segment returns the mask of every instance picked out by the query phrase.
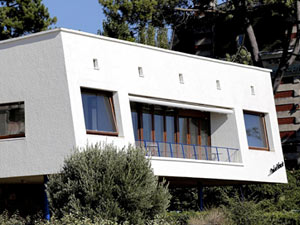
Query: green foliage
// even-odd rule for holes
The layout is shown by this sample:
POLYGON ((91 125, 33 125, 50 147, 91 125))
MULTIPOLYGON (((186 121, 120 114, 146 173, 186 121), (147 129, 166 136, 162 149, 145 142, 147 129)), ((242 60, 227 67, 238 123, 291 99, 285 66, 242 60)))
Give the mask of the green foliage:
POLYGON ((225 213, 223 209, 219 208, 213 208, 211 209, 206 211, 198 214, 199 215, 193 216, 191 216, 188 221, 188 224, 191 225, 216 225, 218 224, 223 225, 227 225, 231 224, 232 221, 228 218, 227 218, 225 213))
POLYGON ((150 161, 146 159, 143 150, 130 147, 126 149, 120 150, 111 145, 96 145, 94 146, 88 146, 81 152, 77 151, 67 159, 66 158, 61 174, 51 175, 47 187, 47 191, 52 212, 60 218, 69 213, 93 219, 98 217, 106 219, 114 220, 119 223, 127 221, 131 224, 142 224, 147 220, 153 219, 157 215, 164 212, 168 205, 170 196, 164 182, 159 184, 157 179, 154 175, 150 167, 150 161))
POLYGON ((240 46, 242 47, 239 47, 236 54, 232 55, 226 54, 226 61, 229 61, 238 63, 242 64, 251 65, 253 64, 251 56, 251 54, 244 46, 240 46))
POLYGON ((166 215, 166 220, 171 224, 181 225, 185 225, 187 224, 189 219, 192 218, 198 218, 204 212, 187 211, 179 212, 171 211, 173 212, 168 212, 166 215))
POLYGON ((48 29, 49 26, 56 23, 56 17, 51 18, 46 7, 42 4, 42 0, 0 0, 0 40, 21 36, 28 33, 32 33, 42 31, 48 29))
POLYGON ((164 48, 167 48, 168 44, 167 38, 166 25, 171 23, 176 14, 175 7, 183 2, 188 2, 185 0, 159 0, 161 1, 153 0, 123 0, 125 1, 117 0, 99 0, 99 2, 102 6, 106 19, 103 23, 104 35, 115 38, 132 41, 136 41, 164 48), (146 32, 148 41, 145 41, 145 34, 146 32), (157 43, 154 41, 157 35, 157 43))
POLYGON ((168 210, 173 211, 197 211, 199 210, 198 203, 198 192, 196 188, 170 188, 169 190, 172 197, 170 203, 168 210))
POLYGON ((157 34, 157 47, 164 48, 164 49, 168 49, 169 47, 167 32, 168 32, 167 29, 168 28, 159 28, 157 34))
POLYGON ((154 27, 150 25, 147 30, 147 34, 146 43, 148 45, 154 46, 156 45, 155 40, 155 29, 154 27))
POLYGON ((228 217, 231 218, 235 225, 236 224, 246 224, 244 225, 251 224, 258 224, 260 220, 260 214, 261 214, 258 209, 258 206, 252 201, 242 201, 237 197, 233 197, 235 198, 230 199, 229 204, 227 207, 223 207, 226 212, 228 217))

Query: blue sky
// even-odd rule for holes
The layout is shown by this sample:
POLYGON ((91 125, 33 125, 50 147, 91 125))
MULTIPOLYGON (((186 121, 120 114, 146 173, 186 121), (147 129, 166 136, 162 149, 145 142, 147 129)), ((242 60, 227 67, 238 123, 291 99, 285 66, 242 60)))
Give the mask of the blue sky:
MULTIPOLYGON (((52 27, 61 27, 66 28, 83 31, 96 34, 99 29, 103 30, 102 29, 102 22, 105 17, 102 12, 102 8, 98 1, 99 0, 43 0, 43 2, 48 9, 51 16, 52 17, 56 16, 58 20, 56 24, 52 27)), ((222 0, 218 0, 219 4, 222 0)))
POLYGON ((104 17, 101 6, 98 2, 98 0, 43 0, 44 5, 47 7, 49 12, 52 17, 56 16, 58 20, 54 27, 62 27, 77 30, 83 31, 96 34, 98 29, 102 28, 102 22, 104 17))

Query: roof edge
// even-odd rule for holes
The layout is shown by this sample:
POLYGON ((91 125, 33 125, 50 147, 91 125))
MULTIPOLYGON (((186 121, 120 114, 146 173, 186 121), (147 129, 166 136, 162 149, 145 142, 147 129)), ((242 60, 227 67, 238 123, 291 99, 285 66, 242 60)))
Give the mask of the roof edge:
POLYGON ((46 35, 50 33, 56 33, 63 32, 80 35, 93 38, 124 44, 139 47, 153 50, 176 55, 192 58, 196 59, 200 59, 206 61, 218 63, 228 65, 256 70, 269 73, 273 70, 252 66, 221 60, 195 55, 184 53, 172 50, 169 50, 151 46, 133 42, 126 41, 108 37, 103 36, 75 30, 64 28, 54 28, 56 29, 51 29, 49 30, 36 33, 30 34, 20 37, 0 41, 0 45, 13 42, 19 41, 24 39, 28 39, 33 37, 42 36, 46 35))

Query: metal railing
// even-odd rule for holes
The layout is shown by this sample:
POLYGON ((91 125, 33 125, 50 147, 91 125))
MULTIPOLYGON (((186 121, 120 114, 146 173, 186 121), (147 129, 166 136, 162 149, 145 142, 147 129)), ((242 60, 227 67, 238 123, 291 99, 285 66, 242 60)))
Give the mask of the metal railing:
POLYGON ((167 142, 151 141, 146 141, 142 140, 140 141, 136 141, 136 145, 144 148, 146 152, 146 156, 157 157, 164 157, 179 158, 201 160, 206 160, 224 162, 228 162, 241 163, 240 149, 226 147, 197 145, 176 143, 167 142))

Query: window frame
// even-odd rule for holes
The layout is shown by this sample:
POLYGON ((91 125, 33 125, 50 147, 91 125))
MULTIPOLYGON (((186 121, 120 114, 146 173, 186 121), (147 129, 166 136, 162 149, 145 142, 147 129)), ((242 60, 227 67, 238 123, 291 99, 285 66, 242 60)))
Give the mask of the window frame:
POLYGON ((269 143, 268 139, 268 135, 267 130, 265 118, 265 113, 251 111, 245 110, 243 110, 243 114, 245 129, 247 139, 248 147, 251 150, 257 150, 266 151, 270 151, 269 143), (259 147, 249 146, 247 131, 245 120, 244 114, 254 115, 259 117, 261 121, 263 126, 262 126, 264 130, 263 130, 265 142, 266 143, 266 147, 259 147))
MULTIPOLYGON (((119 135, 117 123, 116 119, 114 106, 113 101, 113 92, 89 88, 83 87, 81 87, 81 97, 82 99, 82 94, 86 93, 87 94, 95 94, 96 96, 100 94, 105 96, 108 97, 109 103, 110 103, 110 107, 112 114, 113 121, 113 125, 116 131, 114 132, 105 131, 91 130, 86 128, 85 115, 84 117, 84 121, 86 130, 86 134, 97 135, 113 136, 117 136, 119 135)), ((83 112, 84 114, 83 100, 82 103, 83 112)))
POLYGON ((13 102, 5 103, 1 103, 0 106, 1 106, 17 105, 18 103, 18 105, 23 104, 24 106, 24 133, 14 134, 4 135, 0 135, 0 140, 5 139, 15 138, 19 138, 26 137, 25 134, 26 133, 25 130, 25 103, 24 101, 21 101, 17 102, 13 102))
MULTIPOLYGON (((192 145, 191 143, 190 124, 190 120, 194 118, 198 120, 197 141, 199 146, 202 145, 201 130, 201 119, 209 119, 209 113, 200 111, 186 109, 174 108, 174 115, 168 115, 165 110, 169 107, 161 106, 162 110, 162 114, 163 118, 164 129, 163 136, 163 142, 167 142, 166 119, 167 116, 173 116, 174 118, 174 141, 171 143, 178 144, 184 144, 179 141, 180 140, 179 125, 179 118, 187 118, 187 132, 186 136, 187 140, 187 145, 192 145)), ((155 133, 155 105, 145 103, 141 103, 132 101, 131 103, 135 104, 135 109, 134 109, 137 114, 138 129, 137 133, 138 137, 138 141, 144 140, 143 112, 142 111, 143 105, 147 105, 150 107, 151 123, 151 141, 156 142, 155 133)), ((207 146, 211 146, 211 133, 209 132, 207 146)), ((209 121, 209 131, 210 130, 211 125, 209 121)), ((132 113, 132 107, 131 110, 132 113)))

